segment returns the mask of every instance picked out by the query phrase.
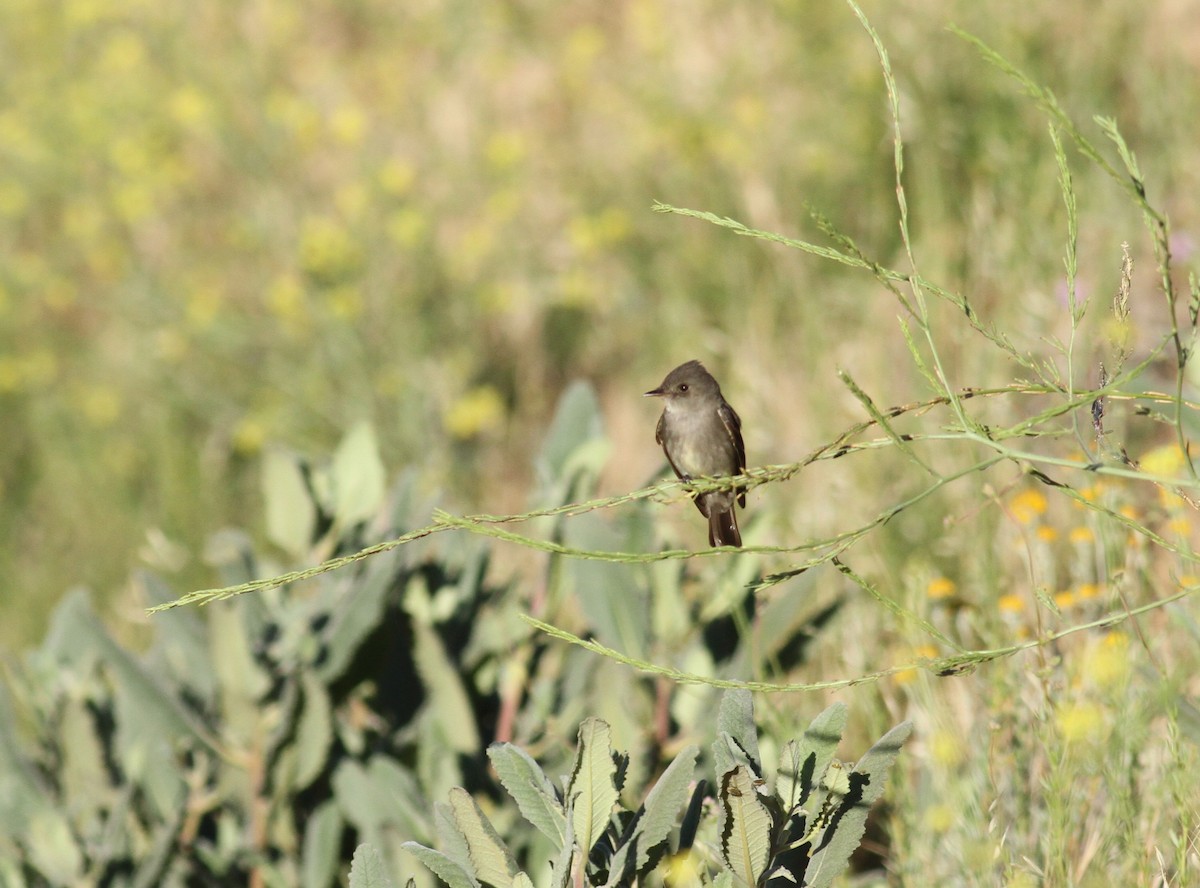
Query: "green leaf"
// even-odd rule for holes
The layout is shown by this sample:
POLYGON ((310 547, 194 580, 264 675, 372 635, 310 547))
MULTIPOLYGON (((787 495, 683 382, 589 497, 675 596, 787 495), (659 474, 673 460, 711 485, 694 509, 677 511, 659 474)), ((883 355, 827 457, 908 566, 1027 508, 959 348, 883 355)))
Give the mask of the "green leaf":
POLYGON ((801 739, 790 741, 782 750, 775 792, 788 812, 803 805, 808 801, 814 788, 819 786, 840 741, 847 722, 847 707, 841 703, 835 703, 814 718, 801 739))
MULTIPOLYGON (((340 848, 344 822, 336 801, 331 798, 318 806, 309 817, 305 825, 301 864, 301 888, 322 888, 334 884, 340 856, 340 848)), ((352 863, 351 878, 352 885, 354 868, 352 863)))
POLYGON ((434 817, 436 833, 442 853, 452 861, 458 864, 464 871, 474 873, 470 857, 470 849, 456 822, 453 809, 447 802, 436 802, 434 806, 434 817))
MULTIPOLYGON (((566 562, 567 583, 575 595, 592 631, 601 642, 619 649, 634 657, 645 657, 648 653, 651 625, 650 593, 641 574, 630 571, 629 565, 589 559, 566 562)), ((563 541, 569 547, 592 550, 626 551, 630 543, 611 523, 604 521, 597 513, 577 516, 563 528, 563 541)))
POLYGON ((171 688, 164 685, 162 676, 152 672, 113 639, 90 607, 86 593, 76 592, 70 594, 55 612, 52 629, 46 644, 60 660, 73 663, 85 657, 98 656, 113 674, 118 707, 123 710, 123 717, 118 719, 118 734, 124 754, 130 747, 169 738, 174 742, 189 737, 216 752, 216 743, 203 724, 181 701, 171 688))
POLYGON ((461 679, 461 671, 450 661, 438 636, 427 624, 413 620, 413 655, 416 668, 427 689, 427 705, 431 707, 444 729, 443 735, 449 749, 459 752, 476 754, 481 744, 472 707, 461 679))
POLYGON ((469 793, 460 787, 454 787, 449 796, 455 824, 467 843, 469 855, 477 878, 482 882, 497 888, 510 888, 513 876, 518 872, 516 861, 492 825, 469 793))
MULTIPOLYGON (((440 852, 415 842, 405 842, 402 847, 415 856, 431 871, 451 888, 481 888, 480 882, 459 864, 440 852)), ((358 888, 352 884, 351 888, 358 888)))
POLYGON ((489 747, 487 753, 502 785, 516 803, 522 815, 550 840, 556 850, 561 850, 566 837, 567 823, 564 809, 556 794, 552 783, 532 757, 518 747, 508 743, 496 743, 489 747))
MULTIPOLYGON (((156 822, 148 839, 148 846, 141 849, 138 854, 136 868, 128 883, 131 888, 156 888, 166 883, 165 875, 178 852, 178 839, 184 820, 187 815, 186 805, 181 804, 171 817, 156 822)), ((122 796, 121 804, 109 811, 108 824, 120 824, 115 828, 120 829, 125 825, 125 815, 129 807, 128 801, 133 794, 133 787, 126 787, 129 791, 122 796)))
MULTIPOLYGON (((363 843, 356 848, 353 855, 349 877, 349 888, 393 888, 393 884, 388 876, 386 866, 378 850, 369 844, 363 843)), ((331 883, 327 881, 319 884, 326 885, 331 883)))
POLYGON ((428 816, 428 803, 421 793, 412 775, 390 757, 374 756, 365 768, 356 761, 346 759, 339 764, 332 777, 334 796, 346 818, 359 832, 372 836, 380 834, 384 825, 394 824, 403 835, 425 838, 432 836, 433 832, 428 816))
POLYGON ((78 884, 82 881, 84 858, 75 841, 65 815, 58 811, 46 809, 36 813, 31 820, 24 840, 29 853, 30 860, 37 873, 53 884, 64 885, 78 884))
POLYGON ((18 838, 26 833, 35 814, 39 809, 56 807, 56 803, 43 783, 43 778, 22 753, 21 744, 15 729, 17 722, 9 696, 9 688, 0 683, 0 776, 0 826, 0 834, 18 838))
POLYGON ((598 468, 604 462, 597 459, 600 453, 594 452, 585 460, 581 451, 588 443, 604 438, 600 407, 594 390, 588 383, 577 381, 570 384, 561 396, 553 419, 537 461, 537 466, 546 481, 560 480, 578 465, 590 465, 598 468))
POLYGON ((104 750, 85 701, 75 696, 62 701, 58 738, 62 759, 59 772, 63 797, 71 801, 72 817, 84 819, 100 818, 100 808, 110 809, 116 792, 109 782, 104 750))
POLYGON ((264 501, 267 535, 272 542, 294 557, 301 557, 311 548, 317 516, 317 509, 305 480, 299 459, 295 455, 277 450, 267 450, 263 458, 261 487, 264 501))
POLYGON ((904 722, 887 733, 862 757, 848 777, 848 792, 841 798, 822 839, 813 842, 816 849, 807 868, 805 884, 814 888, 826 888, 845 867, 862 838, 869 809, 884 791, 887 775, 912 729, 911 722, 904 722))
POLYGON ((385 490, 385 472, 373 426, 365 421, 355 425, 342 441, 333 457, 332 474, 334 489, 334 514, 337 525, 342 528, 349 528, 374 516, 382 504, 385 490))
POLYGON ((713 745, 715 772, 719 777, 739 765, 746 765, 757 777, 763 774, 754 719, 752 697, 749 691, 742 689, 730 689, 723 694, 717 716, 717 737, 713 745))
POLYGON ((297 753, 294 789, 301 790, 307 788, 325 767, 333 737, 332 708, 326 687, 312 671, 305 670, 300 677, 303 690, 303 703, 297 726, 294 747, 297 753))
POLYGON ((344 600, 336 602, 332 608, 332 620, 325 633, 326 655, 316 668, 317 673, 324 682, 329 683, 340 677, 352 661, 361 644, 379 624, 384 615, 390 593, 394 588, 408 558, 405 547, 381 553, 371 558, 364 576, 357 578, 351 594, 343 596, 344 600))
POLYGON ((667 839, 677 824, 680 809, 689 796, 689 786, 699 752, 696 746, 688 746, 677 756, 659 778, 643 804, 637 824, 632 834, 624 841, 612 859, 607 885, 628 884, 627 878, 634 873, 641 877, 650 861, 652 852, 667 839), (636 853, 635 860, 627 862, 628 854, 636 853))
POLYGON ((580 847, 586 856, 607 827, 618 793, 614 783, 615 767, 611 742, 611 730, 605 722, 595 718, 588 718, 581 724, 578 737, 579 744, 567 794, 574 832, 580 847))
POLYGON ((721 855, 736 879, 745 886, 754 886, 767 867, 771 853, 772 816, 757 792, 757 778, 753 771, 744 764, 739 764, 735 769, 724 774, 720 779, 718 794, 719 809, 718 826, 721 855))
POLYGON ((561 847, 557 855, 551 862, 550 888, 567 888, 572 884, 573 868, 572 863, 575 858, 576 850, 575 838, 571 820, 567 818, 566 825, 566 833, 561 847))

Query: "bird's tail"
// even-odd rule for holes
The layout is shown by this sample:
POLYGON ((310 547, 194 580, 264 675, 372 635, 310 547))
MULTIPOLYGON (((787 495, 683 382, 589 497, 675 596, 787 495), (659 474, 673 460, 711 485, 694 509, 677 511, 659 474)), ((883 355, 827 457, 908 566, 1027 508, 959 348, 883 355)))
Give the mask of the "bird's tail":
POLYGON ((724 546, 741 547, 742 543, 736 517, 734 506, 732 502, 727 510, 721 510, 711 504, 708 511, 709 525, 709 541, 711 546, 724 546))

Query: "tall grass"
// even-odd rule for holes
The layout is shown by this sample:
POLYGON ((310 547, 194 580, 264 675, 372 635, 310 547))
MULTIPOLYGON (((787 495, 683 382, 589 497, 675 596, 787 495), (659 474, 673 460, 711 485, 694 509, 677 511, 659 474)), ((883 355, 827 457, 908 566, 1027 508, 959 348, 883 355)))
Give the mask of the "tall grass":
MULTIPOLYGON (((324 451, 355 418, 373 419, 393 467, 414 464, 476 511, 521 512, 530 470, 525 454, 543 435, 555 397, 574 376, 601 388, 614 449, 603 493, 637 489, 659 466, 639 393, 684 358, 708 360, 744 419, 750 464, 784 466, 754 491, 747 535, 781 583, 799 566, 838 555, 844 613, 816 637, 809 683, 882 673, 844 695, 866 736, 905 716, 919 725, 904 792, 893 799, 891 866, 908 883, 1187 884, 1196 874, 1196 640, 1194 603, 1159 604, 1196 586, 1195 476, 1185 450, 1195 431, 1191 349, 1195 97, 1187 18, 1172 5, 1062 3, 1018 12, 1002 4, 933 3, 869 8, 871 33, 842 5, 507 5, 476 9, 398 4, 167 7, 78 1, 59 8, 16 2, 0 11, 5 100, 0 116, 0 324, 0 476, 9 641, 37 632, 39 607, 76 581, 114 592, 135 556, 195 587, 214 584, 202 562, 202 539, 222 522, 253 523, 258 455, 268 446, 324 451), (1113 615, 1119 626, 1062 634, 1113 615)), ((680 515, 668 532, 688 543, 694 530, 680 515)))

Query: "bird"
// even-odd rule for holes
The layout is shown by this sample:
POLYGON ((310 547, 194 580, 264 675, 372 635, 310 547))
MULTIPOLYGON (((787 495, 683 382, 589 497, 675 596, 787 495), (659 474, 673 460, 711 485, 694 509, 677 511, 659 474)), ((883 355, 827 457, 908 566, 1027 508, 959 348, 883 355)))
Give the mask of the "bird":
MULTIPOLYGON (((677 477, 686 482, 699 477, 717 477, 737 475, 745 471, 746 461, 740 416, 725 400, 718 382, 698 360, 691 360, 670 371, 660 385, 644 395, 664 399, 664 409, 656 427, 656 442, 660 444, 677 477)), ((735 502, 745 508, 745 487, 693 493, 692 498, 700 512, 709 520, 709 545, 741 547, 742 543, 735 510, 735 502)))

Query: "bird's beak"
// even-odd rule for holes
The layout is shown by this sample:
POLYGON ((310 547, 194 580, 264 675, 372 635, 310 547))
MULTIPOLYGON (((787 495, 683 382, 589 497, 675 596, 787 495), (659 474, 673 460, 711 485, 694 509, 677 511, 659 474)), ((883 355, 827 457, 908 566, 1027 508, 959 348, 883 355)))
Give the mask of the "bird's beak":
POLYGON ((661 387, 650 391, 645 392, 643 396, 653 396, 657 397, 662 396, 665 394, 661 387))

